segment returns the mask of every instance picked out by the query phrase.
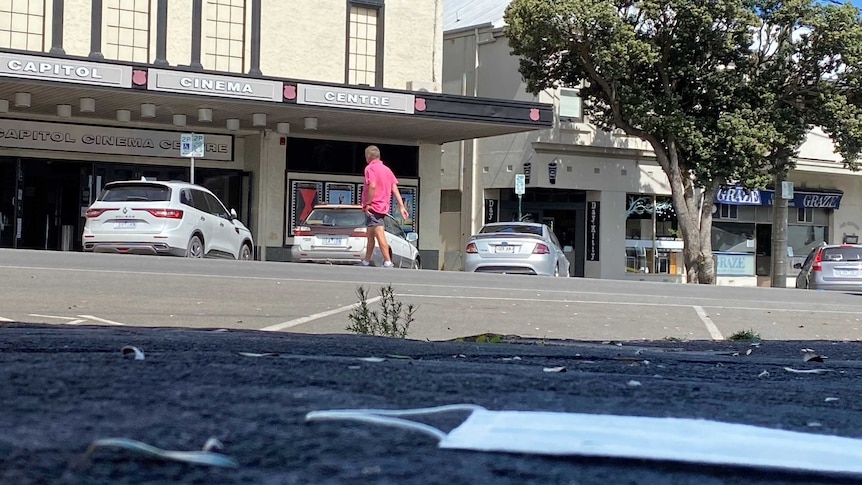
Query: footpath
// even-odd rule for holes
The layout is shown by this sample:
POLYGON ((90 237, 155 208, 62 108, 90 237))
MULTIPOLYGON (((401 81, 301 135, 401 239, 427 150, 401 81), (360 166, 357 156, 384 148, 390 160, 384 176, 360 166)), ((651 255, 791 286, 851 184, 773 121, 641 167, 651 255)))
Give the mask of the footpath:
MULTIPOLYGON (((505 339, 501 342, 426 342, 353 335, 315 335, 211 329, 84 327, 1 323, 0 328, 0 484, 379 484, 833 484, 862 483, 862 476, 634 459, 486 452, 438 448, 435 438, 412 430, 361 422, 305 422, 311 411, 358 408, 406 409, 455 404, 474 404, 490 409, 706 419, 800 432, 862 438, 862 343, 765 341, 753 346, 751 342, 582 342, 505 339), (165 450, 198 451, 213 437, 222 445, 211 448, 234 466, 191 464, 123 449, 108 441, 87 451, 93 442, 113 438, 132 440, 165 450)), ((418 419, 446 432, 458 426, 468 414, 450 413, 418 419)), ((643 444, 622 432, 622 439, 636 450, 643 444)))

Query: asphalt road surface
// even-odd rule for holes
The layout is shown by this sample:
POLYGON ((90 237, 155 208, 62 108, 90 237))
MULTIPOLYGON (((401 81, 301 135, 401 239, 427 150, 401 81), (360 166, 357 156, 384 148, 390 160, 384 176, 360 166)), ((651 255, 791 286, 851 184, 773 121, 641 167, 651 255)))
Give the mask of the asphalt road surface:
POLYGON ((431 271, 421 271, 267 262, 244 262, 15 250, 0 250, 0 320, 70 325, 147 326, 248 329, 308 333, 345 333, 348 315, 357 301, 356 290, 361 285, 376 296, 380 288, 391 284, 400 302, 418 306, 408 337, 419 340, 447 340, 486 332, 535 338, 594 340, 721 340, 741 331, 754 331, 765 339, 804 340, 858 340, 862 335, 862 296, 848 294, 790 289, 723 287, 573 278, 562 279, 431 271))
MULTIPOLYGON (((492 410, 520 410, 707 419, 810 433, 862 438, 862 405, 859 399, 862 344, 855 342, 764 342, 756 347, 747 342, 538 342, 526 340, 509 343, 427 342, 352 335, 318 335, 240 330, 36 325, 0 323, 0 484, 340 484, 344 483, 427 484, 835 484, 860 483, 862 476, 826 474, 642 460, 445 450, 424 434, 366 423, 304 422, 310 411, 351 408, 405 409, 457 403, 477 404, 492 410), (173 462, 105 446, 86 454, 92 441, 109 438, 133 439, 166 450, 195 451, 212 437, 223 443, 220 452, 236 461, 237 468, 222 468, 173 462), (123 346, 135 346, 144 353, 144 361, 121 354, 123 346), (802 350, 810 347, 824 362, 804 361, 802 350)), ((465 419, 463 415, 428 418, 425 422, 448 431, 465 419)), ((637 437, 622 439, 637 450, 637 437)))
MULTIPOLYGON (((491 410, 519 410, 706 419, 808 433, 862 438, 862 406, 858 397, 862 370, 858 296, 818 292, 479 275, 270 263, 252 263, 0 250, 0 484, 339 484, 343 483, 614 484, 862 484, 862 476, 645 460, 445 450, 424 434, 366 423, 304 422, 310 411, 352 408, 405 409, 458 403, 477 404, 491 410), (400 299, 421 305, 408 340, 345 334, 346 317, 357 285, 393 285, 400 299), (110 447, 88 448, 96 439, 130 439, 166 450, 195 451, 212 437, 222 442, 221 452, 236 462, 234 469, 185 464, 110 447), (740 328, 753 330, 767 339, 758 344, 722 340, 740 328), (491 331, 509 336, 500 343, 444 340, 491 331), (143 361, 120 352, 127 345, 143 351, 143 361)), ((428 417, 426 422, 448 432, 467 416, 428 417)), ((633 435, 625 444, 645 447, 633 435)))

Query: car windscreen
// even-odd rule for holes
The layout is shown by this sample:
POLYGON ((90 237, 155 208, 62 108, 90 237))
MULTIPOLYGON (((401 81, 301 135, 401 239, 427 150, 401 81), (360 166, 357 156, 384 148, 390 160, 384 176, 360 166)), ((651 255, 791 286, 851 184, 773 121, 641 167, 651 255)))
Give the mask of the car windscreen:
POLYGON ((314 209, 305 220, 305 224, 309 226, 314 226, 316 225, 334 227, 361 227, 366 225, 366 217, 364 212, 360 209, 314 209))
POLYGON ((148 184, 120 184, 107 187, 105 191, 101 194, 100 201, 109 202, 134 201, 147 201, 151 202, 162 201, 169 201, 171 198, 171 190, 168 186, 148 184))
POLYGON ((479 232, 480 234, 497 233, 512 233, 534 235, 542 236, 542 230, 541 226, 537 226, 520 224, 510 224, 512 225, 502 224, 504 225, 484 226, 479 232))
POLYGON ((824 248, 821 255, 822 262, 857 262, 862 261, 862 248, 858 247, 849 246, 847 247, 842 247, 824 248))

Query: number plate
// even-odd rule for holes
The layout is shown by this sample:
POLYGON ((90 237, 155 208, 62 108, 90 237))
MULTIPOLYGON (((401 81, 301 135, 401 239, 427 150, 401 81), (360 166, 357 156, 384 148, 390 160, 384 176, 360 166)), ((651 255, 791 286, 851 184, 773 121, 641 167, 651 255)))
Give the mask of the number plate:
POLYGON ((857 276, 858 272, 856 269, 835 269, 835 276, 853 277, 857 276))
POLYGON ((323 242, 322 240, 323 245, 339 246, 344 244, 344 238, 336 237, 332 238, 323 238, 323 242))
POLYGON ((515 247, 513 246, 496 246, 495 248, 495 252, 498 253, 514 253, 515 251, 515 247))
POLYGON ((115 222, 114 227, 116 229, 135 229, 136 227, 136 222, 134 221, 123 221, 119 222, 115 222))

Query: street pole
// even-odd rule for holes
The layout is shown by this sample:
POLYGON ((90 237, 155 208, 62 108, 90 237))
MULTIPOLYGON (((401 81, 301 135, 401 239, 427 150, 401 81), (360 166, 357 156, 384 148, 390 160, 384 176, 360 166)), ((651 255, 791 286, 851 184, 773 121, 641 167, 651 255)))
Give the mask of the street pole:
POLYGON ((195 174, 194 176, 195 170, 195 158, 191 156, 190 175, 190 183, 193 184, 195 183, 195 174))
POLYGON ((520 222, 522 219, 522 194, 518 194, 518 221, 520 222))
POLYGON ((784 197, 783 184, 787 175, 786 170, 781 169, 776 173, 774 181, 775 189, 773 200, 772 245, 771 287, 785 288, 787 284, 787 238, 788 216, 788 200, 784 197))

